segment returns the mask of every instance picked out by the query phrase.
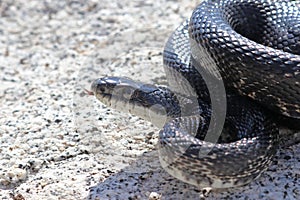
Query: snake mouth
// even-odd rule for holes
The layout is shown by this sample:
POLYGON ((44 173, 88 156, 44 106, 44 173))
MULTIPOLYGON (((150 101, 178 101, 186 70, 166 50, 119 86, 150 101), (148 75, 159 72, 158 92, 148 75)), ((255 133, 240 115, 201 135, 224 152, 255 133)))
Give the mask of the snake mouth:
POLYGON ((130 79, 121 77, 104 77, 102 78, 97 79, 91 84, 91 89, 94 94, 98 100, 107 105, 111 106, 113 102, 111 101, 126 102, 127 102, 133 92, 136 88, 128 86, 133 82, 130 79))
POLYGON ((100 100, 102 102, 107 101, 105 102, 109 102, 111 100, 113 88, 115 87, 116 83, 110 82, 106 78, 101 78, 97 79, 92 83, 91 88, 92 93, 96 96, 96 98, 100 100))

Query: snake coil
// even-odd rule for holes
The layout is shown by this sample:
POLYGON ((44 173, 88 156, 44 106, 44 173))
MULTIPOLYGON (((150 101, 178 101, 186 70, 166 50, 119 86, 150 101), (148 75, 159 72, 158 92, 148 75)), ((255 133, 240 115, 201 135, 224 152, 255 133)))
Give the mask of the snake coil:
POLYGON ((170 174, 186 182, 201 187, 224 188, 244 185, 256 178, 267 169, 277 149, 280 138, 273 116, 275 112, 287 122, 300 119, 300 10, 295 2, 284 0, 275 1, 269 0, 204 0, 194 11, 190 19, 181 24, 171 35, 165 47, 163 55, 165 71, 168 79, 169 87, 157 86, 146 84, 121 77, 106 77, 95 80, 92 85, 92 90, 97 98, 102 102, 110 106, 124 111, 126 103, 130 105, 127 110, 148 120, 154 116, 158 120, 154 123, 160 126, 163 115, 167 120, 159 134, 159 151, 161 164, 170 174), (220 138, 218 134, 218 118, 221 113, 225 113, 220 138), (195 92, 195 98, 190 97, 195 92), (213 136, 207 140, 207 135, 213 136), (217 105, 214 109, 213 103, 217 105), (151 116, 147 115, 151 111, 151 116))

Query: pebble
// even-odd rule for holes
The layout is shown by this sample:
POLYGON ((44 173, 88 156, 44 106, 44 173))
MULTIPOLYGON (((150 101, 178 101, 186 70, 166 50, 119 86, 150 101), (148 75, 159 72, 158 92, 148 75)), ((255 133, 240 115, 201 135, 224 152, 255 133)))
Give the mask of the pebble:
POLYGON ((162 195, 159 194, 155 192, 151 192, 149 196, 149 200, 160 200, 162 195))

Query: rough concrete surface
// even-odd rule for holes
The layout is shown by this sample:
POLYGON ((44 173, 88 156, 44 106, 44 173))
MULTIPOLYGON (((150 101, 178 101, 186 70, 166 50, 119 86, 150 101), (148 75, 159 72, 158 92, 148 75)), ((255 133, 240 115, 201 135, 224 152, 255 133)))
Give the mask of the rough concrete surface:
MULTIPOLYGON (((0 199, 123 199, 199 199, 199 190, 193 186, 181 182, 166 173, 160 166, 156 149, 158 129, 137 117, 121 113, 108 108, 96 101, 94 97, 86 95, 84 88, 89 89, 91 83, 95 78, 107 75, 121 75, 151 83, 165 84, 165 78, 162 68, 162 49, 170 33, 186 18, 190 15, 193 9, 199 2, 187 0, 172 1, 164 0, 127 0, 123 1, 109 0, 25 0, 1 0, 0 5, 0 103, 0 199)), ((272 166, 258 179, 247 186, 223 191, 216 191, 210 194, 209 199, 300 199, 300 144, 279 150, 272 166)))

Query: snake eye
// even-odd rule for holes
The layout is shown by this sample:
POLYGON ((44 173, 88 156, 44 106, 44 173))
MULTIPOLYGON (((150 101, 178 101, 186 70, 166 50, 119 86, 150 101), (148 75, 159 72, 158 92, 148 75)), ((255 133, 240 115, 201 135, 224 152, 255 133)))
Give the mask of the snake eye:
POLYGON ((105 88, 104 87, 100 87, 99 90, 102 94, 103 93, 105 92, 105 88))

